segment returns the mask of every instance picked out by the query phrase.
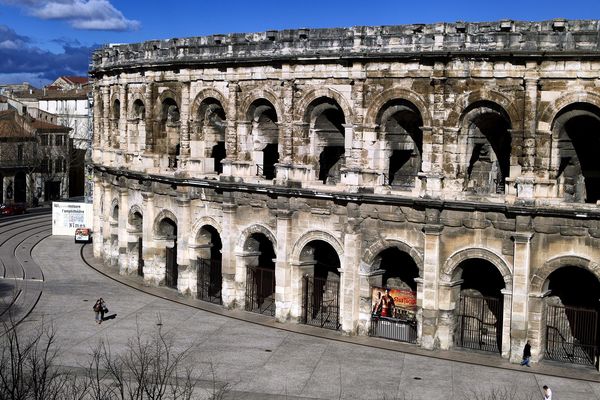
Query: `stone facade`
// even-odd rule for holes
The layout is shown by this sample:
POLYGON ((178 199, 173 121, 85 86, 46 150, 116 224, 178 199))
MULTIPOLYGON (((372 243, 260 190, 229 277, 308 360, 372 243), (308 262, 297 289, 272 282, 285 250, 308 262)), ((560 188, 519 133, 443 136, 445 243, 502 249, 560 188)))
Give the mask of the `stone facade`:
POLYGON ((600 22, 555 20, 542 22, 511 21, 284 31, 224 35, 107 46, 94 53, 91 68, 94 90, 94 252, 126 273, 139 271, 149 283, 174 285, 181 293, 197 296, 199 259, 220 259, 222 271, 222 301, 225 307, 248 307, 248 269, 270 263, 275 272, 275 317, 280 321, 300 321, 306 318, 303 276, 322 276, 339 281, 339 329, 349 334, 368 334, 371 315, 371 288, 398 276, 417 289, 417 344, 427 349, 447 349, 456 345, 459 297, 466 288, 495 294, 502 302, 498 346, 503 357, 519 361, 526 339, 532 342, 534 361, 543 358, 546 338, 545 311, 551 274, 562 268, 584 268, 596 281, 599 276, 600 246, 600 161, 593 150, 600 137, 600 22), (177 271, 166 270, 175 249, 177 271))

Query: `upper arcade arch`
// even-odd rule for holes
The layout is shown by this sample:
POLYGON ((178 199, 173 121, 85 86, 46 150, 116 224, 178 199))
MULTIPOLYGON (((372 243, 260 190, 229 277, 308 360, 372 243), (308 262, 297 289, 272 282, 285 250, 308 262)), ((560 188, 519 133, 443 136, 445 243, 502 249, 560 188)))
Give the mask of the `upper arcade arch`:
POLYGON ((220 223, 214 218, 206 216, 207 217, 202 217, 195 221, 190 231, 190 246, 195 246, 204 244, 200 239, 202 230, 205 226, 209 226, 216 230, 220 237, 222 234, 222 227, 220 223))
POLYGON ((352 124, 354 120, 354 113, 348 102, 342 94, 337 91, 330 88, 318 88, 307 92, 295 106, 296 116, 295 120, 300 120, 306 123, 311 123, 311 111, 309 106, 317 100, 323 98, 333 100, 340 108, 344 116, 344 124, 352 124))
POLYGON ((544 109, 540 111, 539 117, 537 121, 537 129, 540 131, 548 131, 552 126, 558 114, 567 106, 577 103, 585 103, 593 105, 600 109, 600 94, 587 91, 577 91, 573 92, 569 92, 563 93, 547 105, 544 109))
POLYGON ((238 114, 237 116, 238 120, 250 122, 251 120, 251 105, 257 101, 264 100, 268 101, 274 109, 278 120, 283 115, 282 106, 280 99, 274 92, 267 88, 259 88, 247 92, 240 103, 239 107, 237 110, 238 114))
POLYGON ((521 125, 523 119, 522 114, 517 108, 516 101, 498 92, 491 90, 477 90, 458 97, 454 107, 451 110, 445 124, 446 127, 460 128, 466 111, 472 108, 473 104, 483 102, 494 103, 501 107, 508 117, 508 121, 512 127, 518 129, 521 125))
POLYGON ((226 114, 225 108, 227 104, 227 100, 225 96, 218 90, 214 88, 202 88, 195 96, 190 108, 190 116, 195 120, 199 112, 201 105, 209 99, 213 99, 217 101, 221 106, 226 114))
POLYGON ((377 95, 370 103, 365 115, 364 122, 364 126, 369 127, 379 125, 378 118, 381 112, 381 110, 387 103, 398 100, 405 101, 413 104, 418 111, 422 119, 422 123, 423 127, 430 127, 432 124, 432 120, 427 103, 420 95, 412 91, 401 88, 390 88, 377 95))

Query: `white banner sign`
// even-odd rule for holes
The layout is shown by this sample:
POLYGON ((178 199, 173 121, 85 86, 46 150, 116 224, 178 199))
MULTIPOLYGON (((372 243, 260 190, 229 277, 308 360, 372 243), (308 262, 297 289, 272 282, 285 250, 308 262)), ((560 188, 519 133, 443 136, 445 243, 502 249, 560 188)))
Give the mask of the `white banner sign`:
POLYGON ((91 228, 93 221, 93 205, 89 203, 61 202, 52 202, 52 217, 53 221, 52 228, 52 234, 57 235, 74 236, 76 228, 85 227, 91 228))

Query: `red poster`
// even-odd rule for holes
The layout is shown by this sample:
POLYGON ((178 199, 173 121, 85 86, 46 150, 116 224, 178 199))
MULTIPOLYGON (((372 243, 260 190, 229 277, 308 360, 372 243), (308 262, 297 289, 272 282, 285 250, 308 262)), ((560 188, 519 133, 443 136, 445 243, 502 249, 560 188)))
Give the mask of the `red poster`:
POLYGON ((410 290, 389 288, 372 287, 372 315, 378 317, 396 318, 405 319, 414 319, 416 310, 416 292, 410 290))

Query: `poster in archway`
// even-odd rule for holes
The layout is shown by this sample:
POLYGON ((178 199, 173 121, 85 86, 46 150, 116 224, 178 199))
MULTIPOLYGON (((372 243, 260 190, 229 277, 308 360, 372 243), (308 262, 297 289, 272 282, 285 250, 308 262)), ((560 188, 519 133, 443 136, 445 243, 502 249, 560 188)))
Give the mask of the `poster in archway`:
POLYGON ((405 320, 414 320, 416 317, 416 292, 411 290, 403 289, 390 288, 372 287, 372 313, 373 317, 378 317, 391 318, 405 320))

